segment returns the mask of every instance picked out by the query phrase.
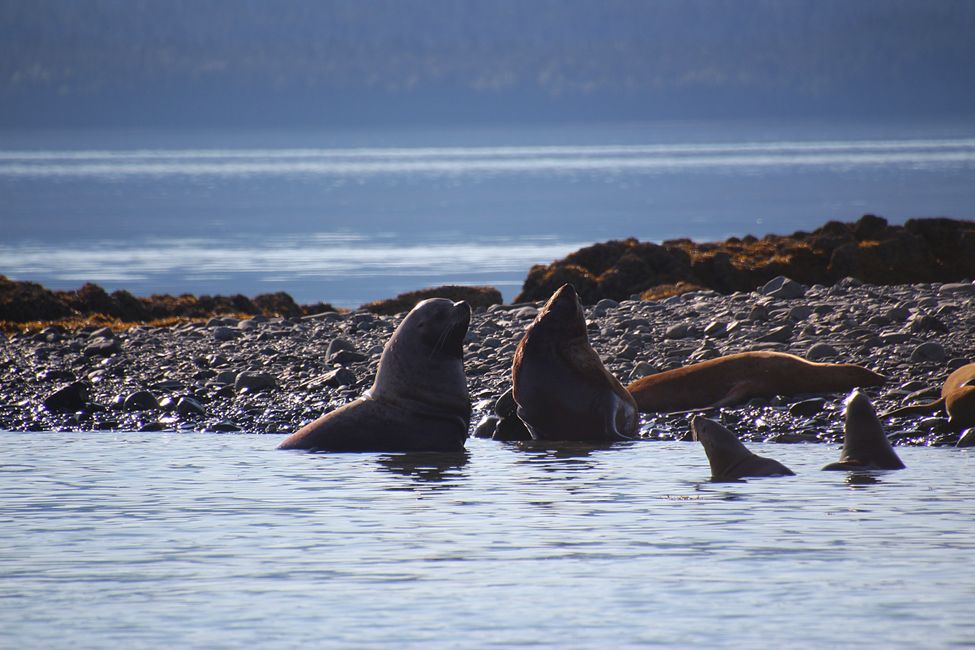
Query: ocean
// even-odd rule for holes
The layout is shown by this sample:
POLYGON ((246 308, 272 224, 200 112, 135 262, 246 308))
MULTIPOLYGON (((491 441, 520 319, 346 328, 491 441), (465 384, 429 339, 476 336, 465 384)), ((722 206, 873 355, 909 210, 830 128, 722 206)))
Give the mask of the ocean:
POLYGON ((922 216, 975 218, 975 123, 771 121, 492 126, 417 129, 275 130, 124 130, 0 131, 0 274, 67 290, 88 282, 141 295, 153 293, 260 293, 286 290, 300 303, 327 302, 344 308, 424 287, 450 283, 494 285, 512 301, 532 264, 546 263, 593 242, 630 237, 656 242, 685 236, 701 241, 812 229, 829 220, 852 221, 869 212, 895 223, 922 216))

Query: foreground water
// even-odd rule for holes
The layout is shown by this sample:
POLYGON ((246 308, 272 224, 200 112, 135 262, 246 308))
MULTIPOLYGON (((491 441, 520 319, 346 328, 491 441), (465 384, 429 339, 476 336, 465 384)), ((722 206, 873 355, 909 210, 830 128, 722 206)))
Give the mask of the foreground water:
POLYGON ((703 452, 695 443, 637 443, 588 452, 521 450, 490 441, 470 440, 466 455, 319 455, 274 451, 274 435, 0 433, 0 640, 5 647, 83 648, 360 647, 776 647, 945 647, 975 644, 970 604, 975 594, 975 491, 972 450, 901 448, 908 470, 860 475, 818 471, 839 452, 827 445, 754 445, 756 452, 778 458, 797 472, 798 477, 711 484, 703 452))
POLYGON ((685 236, 700 240, 814 229, 830 219, 852 221, 870 211, 898 223, 917 216, 975 217, 975 123, 690 122, 610 125, 524 125, 488 128, 397 129, 337 132, 317 131, 0 131, 0 219, 5 237, 0 243, 0 273, 57 288, 76 288, 88 280, 138 293, 254 293, 287 290, 301 303, 324 301, 349 307, 426 286, 457 282, 496 285, 510 301, 533 264, 549 262, 592 242, 634 236, 650 242, 685 236))

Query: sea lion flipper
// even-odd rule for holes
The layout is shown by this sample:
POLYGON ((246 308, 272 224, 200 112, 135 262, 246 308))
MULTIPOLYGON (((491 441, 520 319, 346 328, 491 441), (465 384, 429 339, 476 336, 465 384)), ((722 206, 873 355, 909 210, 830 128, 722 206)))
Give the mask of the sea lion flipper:
POLYGON ((881 419, 886 419, 892 417, 917 414, 926 414, 933 413, 944 408, 946 399, 943 397, 928 403, 917 404, 905 406, 886 413, 880 416, 881 419))

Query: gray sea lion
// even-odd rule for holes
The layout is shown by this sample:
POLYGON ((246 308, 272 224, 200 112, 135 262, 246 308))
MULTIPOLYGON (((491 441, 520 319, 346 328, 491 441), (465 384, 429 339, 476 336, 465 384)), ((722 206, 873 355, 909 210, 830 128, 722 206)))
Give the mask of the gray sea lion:
POLYGON ((755 351, 733 354, 644 377, 628 385, 627 389, 634 398, 641 412, 671 412, 733 405, 755 397, 815 393, 845 392, 856 386, 873 386, 882 384, 887 380, 884 376, 858 365, 811 362, 791 354, 765 351, 755 351))
POLYGON ((881 424, 869 399, 858 390, 854 390, 846 400, 844 438, 844 445, 839 461, 825 466, 822 470, 892 469, 904 469, 905 465, 894 451, 884 432, 881 424))
POLYGON ((534 439, 570 441, 609 441, 636 438, 639 422, 636 405, 623 386, 604 366, 589 342, 582 308, 573 286, 566 284, 554 293, 528 328, 516 349, 512 370, 513 397, 517 405, 517 415, 524 422, 534 439))
POLYGON ((701 442, 707 456, 711 469, 713 481, 731 481, 747 477, 782 476, 794 475, 793 471, 774 459, 759 456, 748 450, 735 434, 716 421, 696 415, 691 418, 691 426, 693 438, 701 442))
POLYGON ((889 412, 883 415, 884 419, 891 417, 913 414, 922 414, 933 413, 944 408, 949 416, 949 424, 953 430, 959 430, 975 426, 975 362, 960 367, 951 373, 944 382, 939 399, 929 403, 907 406, 889 412))
POLYGON ((405 317, 384 347, 374 383, 360 398, 322 416, 298 430, 279 445, 280 449, 304 449, 316 451, 373 451, 396 452, 463 450, 472 410, 463 364, 463 342, 471 319, 471 310, 467 303, 435 298, 422 301, 405 317))

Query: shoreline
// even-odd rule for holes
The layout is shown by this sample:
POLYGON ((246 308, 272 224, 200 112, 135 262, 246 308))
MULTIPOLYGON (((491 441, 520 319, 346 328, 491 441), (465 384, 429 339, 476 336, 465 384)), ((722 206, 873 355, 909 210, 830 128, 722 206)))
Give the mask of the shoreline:
MULTIPOLYGON (((73 330, 55 327, 3 336, 0 360, 5 378, 0 399, 0 429, 15 431, 137 431, 286 433, 354 398, 371 385, 382 348, 402 316, 359 311, 290 317, 222 317, 150 327, 140 325, 124 331, 90 325, 73 330)), ((881 286, 845 279, 831 286, 811 285, 792 297, 749 291, 723 295, 711 290, 695 291, 655 301, 605 299, 586 308, 591 343, 611 371, 625 384, 645 374, 746 350, 779 350, 815 360, 860 363, 891 378, 887 385, 866 391, 879 412, 936 396, 949 371, 975 359, 975 283, 931 283, 881 286)), ((495 401, 509 387, 512 353, 540 303, 515 305, 493 304, 476 308, 465 346, 465 367, 474 407, 471 434, 481 419, 492 414, 495 401)), ((745 441, 800 442, 837 442, 842 438, 842 394, 766 399, 721 411, 721 419, 745 441)), ((912 416, 886 422, 886 431, 895 444, 954 445, 959 437, 941 416, 912 416)), ((643 415, 640 435, 649 440, 685 439, 689 430, 685 415, 643 415)))

